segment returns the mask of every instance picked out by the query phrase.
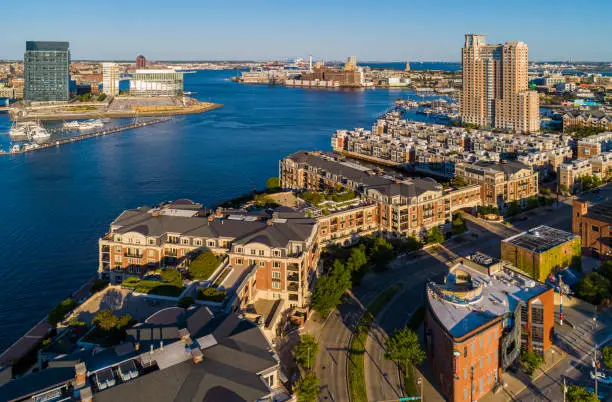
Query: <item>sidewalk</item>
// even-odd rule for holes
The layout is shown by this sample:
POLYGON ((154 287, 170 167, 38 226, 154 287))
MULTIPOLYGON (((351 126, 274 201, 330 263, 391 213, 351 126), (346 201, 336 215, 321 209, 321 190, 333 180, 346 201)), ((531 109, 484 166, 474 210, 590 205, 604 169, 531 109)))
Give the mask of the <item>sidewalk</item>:
POLYGON ((536 372, 531 379, 527 374, 518 371, 514 373, 505 370, 502 375, 503 388, 499 388, 495 391, 491 391, 483 397, 479 399, 479 402, 498 402, 502 400, 508 401, 513 400, 529 386, 534 384, 540 378, 566 358, 565 353, 554 344, 545 354, 545 362, 536 372), (554 354, 552 351, 554 348, 554 354))

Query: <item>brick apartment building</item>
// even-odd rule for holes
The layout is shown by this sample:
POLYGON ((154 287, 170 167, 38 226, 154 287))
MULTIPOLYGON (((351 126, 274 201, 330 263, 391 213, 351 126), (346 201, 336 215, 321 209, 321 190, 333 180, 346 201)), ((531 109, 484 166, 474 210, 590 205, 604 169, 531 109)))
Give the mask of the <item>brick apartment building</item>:
POLYGON ((461 177, 466 180, 469 184, 476 184, 481 186, 482 205, 491 205, 503 210, 511 201, 519 201, 522 205, 527 198, 538 195, 538 173, 528 166, 519 162, 506 162, 498 164, 487 162, 477 162, 470 164, 458 164, 454 167, 456 176, 461 177))
POLYGON ((604 112, 569 111, 563 114, 562 120, 563 126, 563 131, 566 132, 579 127, 594 127, 612 131, 612 117, 604 112))
MULTIPOLYGON (((420 237, 431 227, 445 225, 451 221, 453 212, 460 209, 478 206, 481 202, 480 187, 475 185, 455 190, 445 191, 440 184, 431 178, 421 179, 398 180, 394 178, 353 163, 346 162, 336 157, 314 152, 301 151, 288 156, 280 162, 281 187, 286 189, 324 191, 341 187, 348 188, 359 193, 364 201, 376 205, 376 213, 371 216, 376 218, 377 231, 390 236, 408 235, 420 237)), ((373 230, 370 226, 367 230, 373 230)))
POLYGON ((315 220, 305 217, 303 213, 283 212, 271 214, 250 214, 243 211, 218 211, 208 215, 201 205, 184 199, 157 207, 143 207, 125 211, 111 224, 109 233, 99 240, 99 276, 114 283, 120 283, 129 276, 141 277, 154 269, 178 267, 202 250, 209 250, 218 255, 227 255, 235 282, 235 289, 242 305, 259 298, 273 300, 286 300, 292 306, 302 307, 307 304, 311 281, 318 262, 319 250, 316 240, 317 224, 315 220))
POLYGON ((608 202, 590 206, 587 200, 574 200, 572 211, 572 232, 581 238, 583 252, 601 258, 608 258, 612 253, 612 229, 612 203, 608 202))
POLYGON ((505 264, 479 253, 471 258, 480 262, 459 259, 449 271, 443 283, 428 282, 427 287, 425 321, 424 325, 426 350, 434 377, 434 383, 447 401, 469 402, 478 400, 501 384, 501 373, 518 360, 521 350, 531 350, 541 355, 552 345, 554 326, 554 294, 552 289, 523 275, 505 264))
POLYGON ((592 176, 593 168, 590 160, 578 159, 561 164, 558 169, 558 182, 560 189, 566 189, 573 194, 580 186, 578 179, 587 176, 592 176))

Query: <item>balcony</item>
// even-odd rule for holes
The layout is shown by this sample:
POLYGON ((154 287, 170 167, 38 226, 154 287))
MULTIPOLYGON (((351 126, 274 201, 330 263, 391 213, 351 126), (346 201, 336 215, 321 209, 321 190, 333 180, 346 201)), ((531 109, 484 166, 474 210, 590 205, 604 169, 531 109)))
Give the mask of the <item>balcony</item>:
POLYGON ((103 245, 101 248, 101 252, 104 253, 109 253, 110 251, 110 246, 108 245, 103 245))
POLYGON ((166 243, 169 244, 179 244, 179 240, 180 239, 176 238, 169 237, 168 239, 167 237, 166 243))
POLYGON ((289 281, 298 282, 299 280, 299 274, 295 273, 291 273, 293 274, 288 275, 287 280, 289 281))
POLYGON ((130 252, 129 251, 124 253, 124 257, 133 258, 139 258, 137 259, 143 258, 144 253, 140 253, 130 252))
POLYGON ((295 263, 288 263, 287 265, 287 269, 288 271, 292 271, 299 272, 299 265, 295 263))
POLYGON ((297 292, 299 288, 299 285, 297 283, 293 282, 291 282, 290 284, 289 282, 288 288, 287 286, 288 291, 295 292, 297 292))
POLYGON ((178 252, 175 250, 166 250, 165 252, 165 256, 172 257, 176 257, 178 256, 178 252))

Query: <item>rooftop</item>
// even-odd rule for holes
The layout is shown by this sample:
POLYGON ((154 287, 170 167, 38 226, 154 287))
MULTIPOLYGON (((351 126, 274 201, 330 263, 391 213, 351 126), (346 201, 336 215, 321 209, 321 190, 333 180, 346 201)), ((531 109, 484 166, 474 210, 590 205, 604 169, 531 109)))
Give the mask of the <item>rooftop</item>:
POLYGON ((587 212, 586 216, 591 219, 612 224, 612 201, 602 203, 598 204, 589 206, 587 212))
POLYGON ((69 42, 51 41, 26 41, 26 51, 69 51, 69 42))
POLYGON ((463 260, 453 266, 447 275, 443 284, 429 283, 427 289, 428 304, 440 323, 454 337, 459 338, 483 326, 508 312, 513 312, 521 301, 525 302, 543 293, 548 289, 544 284, 534 281, 514 270, 500 265, 499 270, 492 269, 490 275, 488 270, 470 261, 463 260))
POLYGON ((543 225, 542 225, 503 240, 503 242, 537 253, 541 253, 560 245, 578 238, 578 236, 572 233, 543 225))

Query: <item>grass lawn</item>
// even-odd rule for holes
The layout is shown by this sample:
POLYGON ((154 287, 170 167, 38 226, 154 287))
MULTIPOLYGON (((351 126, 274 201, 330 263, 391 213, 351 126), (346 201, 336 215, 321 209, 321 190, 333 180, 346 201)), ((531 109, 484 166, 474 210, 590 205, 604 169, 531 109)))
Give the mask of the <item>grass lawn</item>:
POLYGON ((358 325, 359 330, 353 335, 349 349, 349 355, 350 363, 348 368, 350 397, 352 402, 367 402, 367 396, 365 384, 365 372, 364 368, 365 360, 365 345, 371 324, 369 320, 366 316, 368 313, 375 317, 395 295, 401 288, 401 284, 395 284, 384 291, 370 304, 366 312, 358 325))
POLYGON ((149 280, 139 280, 133 276, 123 281, 122 286, 134 289, 138 293, 174 297, 178 297, 184 289, 184 287, 171 284, 165 282, 149 280))

